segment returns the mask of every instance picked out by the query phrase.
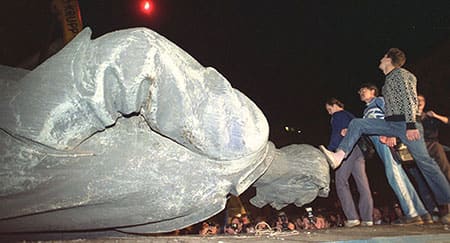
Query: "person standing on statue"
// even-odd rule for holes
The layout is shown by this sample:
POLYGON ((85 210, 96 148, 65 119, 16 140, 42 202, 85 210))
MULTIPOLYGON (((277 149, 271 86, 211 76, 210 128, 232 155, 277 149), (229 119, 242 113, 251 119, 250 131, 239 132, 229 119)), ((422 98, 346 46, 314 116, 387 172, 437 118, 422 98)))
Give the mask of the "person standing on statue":
MULTIPOLYGON (((407 225, 429 223, 434 223, 431 216, 426 209, 404 170, 401 163, 397 162, 394 158, 389 147, 381 142, 387 138, 374 135, 369 137, 374 145, 375 149, 383 163, 385 168, 385 173, 390 186, 396 195, 402 209, 404 216, 392 222, 393 225, 407 225)), ((358 93, 362 102, 366 102, 366 107, 363 113, 363 119, 385 119, 384 111, 385 103, 383 98, 378 96, 378 88, 373 84, 366 83, 361 85, 358 93)))
MULTIPOLYGON (((344 223, 345 227, 366 226, 373 226, 373 220, 372 216, 373 208, 373 201, 365 168, 365 159, 363 154, 359 147, 355 146, 349 153, 345 163, 336 170, 335 176, 336 188, 337 194, 342 206, 342 208, 347 219, 344 223), (358 215, 350 188, 349 180, 351 175, 353 176, 359 193, 359 201, 358 205, 359 211, 359 215, 358 215)), ((336 149, 342 139, 345 135, 347 127, 351 120, 355 118, 355 116, 344 109, 344 104, 335 98, 331 98, 326 101, 325 107, 327 111, 331 116, 331 132, 330 141, 328 147, 331 150, 336 149)))

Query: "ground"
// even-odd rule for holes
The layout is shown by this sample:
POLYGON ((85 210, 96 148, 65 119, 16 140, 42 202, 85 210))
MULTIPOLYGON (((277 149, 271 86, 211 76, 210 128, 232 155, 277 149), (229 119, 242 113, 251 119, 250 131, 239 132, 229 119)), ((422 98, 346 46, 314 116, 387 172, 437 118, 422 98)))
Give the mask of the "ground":
POLYGON ((258 236, 252 235, 245 235, 231 236, 225 235, 202 237, 196 235, 180 236, 141 236, 105 233, 99 232, 92 232, 81 237, 79 233, 43 235, 29 235, 25 236, 21 235, 10 236, 0 235, 0 242, 18 241, 19 240, 25 242, 30 241, 71 242, 99 242, 103 243, 112 242, 118 243, 137 242, 153 242, 157 243, 178 242, 192 243, 203 242, 231 243, 252 242, 260 242, 264 243, 275 242, 406 242, 410 243, 423 242, 450 242, 450 231, 448 225, 436 224, 432 225, 410 226, 393 226, 387 225, 370 227, 338 228, 322 230, 312 230, 288 233, 264 233, 258 236))

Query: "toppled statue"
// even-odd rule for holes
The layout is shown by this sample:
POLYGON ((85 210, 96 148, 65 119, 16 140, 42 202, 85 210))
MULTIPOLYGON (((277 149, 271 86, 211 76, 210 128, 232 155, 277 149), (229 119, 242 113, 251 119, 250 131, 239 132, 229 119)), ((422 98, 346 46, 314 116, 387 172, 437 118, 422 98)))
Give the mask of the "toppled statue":
POLYGON ((329 190, 329 169, 325 158, 319 150, 309 145, 292 145, 278 149, 268 140, 269 128, 266 118, 253 102, 237 90, 215 69, 204 67, 180 48, 155 32, 145 28, 135 28, 112 32, 91 41, 91 29, 86 28, 62 50, 32 71, 0 66, 0 232, 32 232, 112 229, 132 233, 147 233, 166 232, 185 227, 209 218, 224 209, 228 194, 239 195, 251 185, 255 186, 257 192, 251 203, 259 207, 270 204, 278 210, 291 203, 301 206, 312 201, 318 196, 327 197, 329 190))

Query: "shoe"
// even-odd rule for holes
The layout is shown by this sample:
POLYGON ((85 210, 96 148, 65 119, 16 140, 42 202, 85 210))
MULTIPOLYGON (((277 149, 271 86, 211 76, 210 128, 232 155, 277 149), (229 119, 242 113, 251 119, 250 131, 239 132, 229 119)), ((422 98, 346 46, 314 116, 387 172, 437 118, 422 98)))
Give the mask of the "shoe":
POLYGON ((445 215, 440 218, 440 220, 442 224, 450 224, 450 213, 449 213, 445 215))
POLYGON ((409 218, 403 217, 399 218, 391 223, 391 225, 401 226, 410 225, 420 225, 424 224, 423 220, 422 220, 421 216, 414 216, 416 217, 409 218))
POLYGON ((325 148, 325 146, 321 145, 319 147, 320 149, 324 154, 327 160, 327 161, 332 169, 336 169, 340 164, 340 162, 337 162, 334 156, 334 153, 325 148))
POLYGON ((358 226, 361 224, 360 220, 348 220, 344 222, 344 226, 350 228, 358 226))
POLYGON ((362 221, 360 225, 364 227, 370 227, 374 225, 373 221, 362 221))
POLYGON ((424 224, 433 224, 434 222, 432 217, 429 213, 425 213, 427 214, 421 215, 420 216, 424 224))

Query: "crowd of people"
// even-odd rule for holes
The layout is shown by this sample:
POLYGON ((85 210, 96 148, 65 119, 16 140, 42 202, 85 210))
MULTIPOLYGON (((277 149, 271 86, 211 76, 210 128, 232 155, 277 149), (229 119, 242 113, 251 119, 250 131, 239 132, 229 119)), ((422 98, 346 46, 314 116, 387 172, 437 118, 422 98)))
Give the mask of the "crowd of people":
MULTIPOLYGON (((211 219, 205 221, 185 228, 177 231, 168 233, 170 235, 198 235, 203 236, 226 235, 255 235, 264 233, 305 231, 318 230, 342 227, 354 227, 344 223, 346 218, 342 210, 331 210, 324 208, 313 209, 308 207, 300 207, 298 211, 288 215, 285 211, 277 211, 271 216, 251 216, 247 214, 238 214, 228 218, 224 223, 220 223, 211 219)), ((387 205, 380 207, 373 207, 372 217, 373 219, 373 225, 360 225, 370 227, 376 225, 388 225, 405 216, 398 203, 393 205, 387 205)), ((436 221, 439 219, 435 217, 434 220, 436 221)))

